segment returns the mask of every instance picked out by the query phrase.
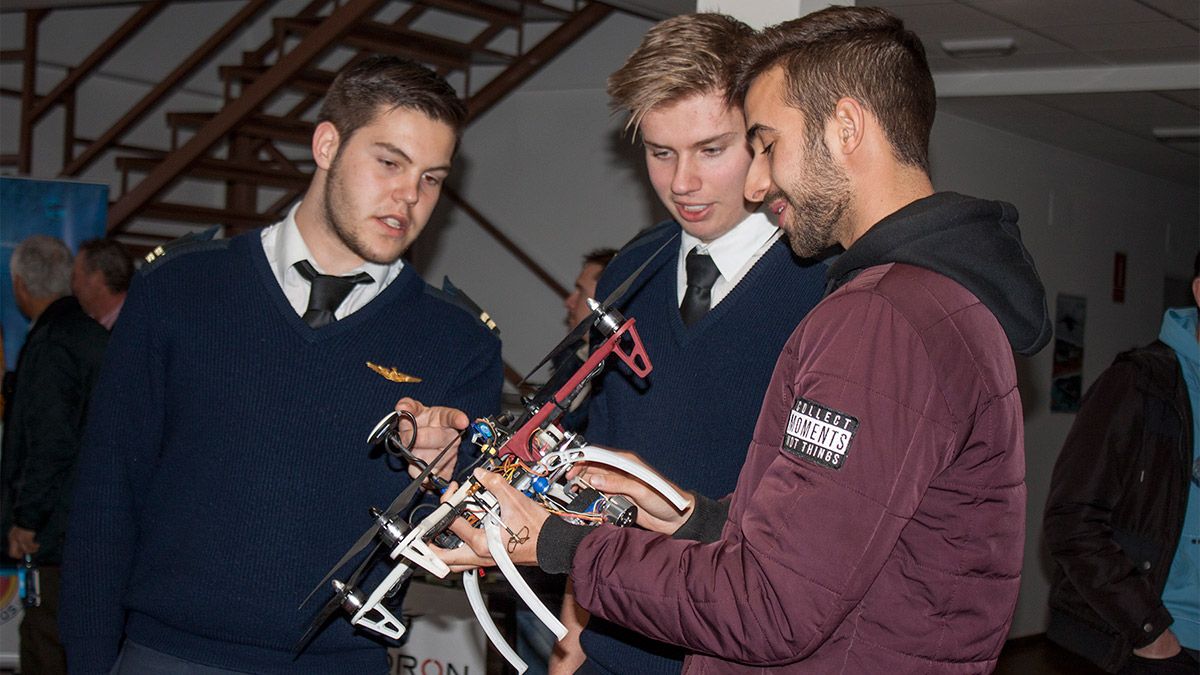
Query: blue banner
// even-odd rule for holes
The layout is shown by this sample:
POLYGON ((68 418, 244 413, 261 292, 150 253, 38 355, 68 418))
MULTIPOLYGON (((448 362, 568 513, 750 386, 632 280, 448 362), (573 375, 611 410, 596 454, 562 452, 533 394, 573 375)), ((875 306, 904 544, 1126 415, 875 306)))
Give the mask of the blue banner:
POLYGON ((3 325, 5 367, 8 371, 14 368, 28 328, 28 321, 18 311, 13 294, 10 267, 12 252, 21 241, 30 235, 43 234, 60 238, 75 252, 83 241, 105 236, 109 186, 103 184, 4 177, 0 177, 0 321, 3 325))

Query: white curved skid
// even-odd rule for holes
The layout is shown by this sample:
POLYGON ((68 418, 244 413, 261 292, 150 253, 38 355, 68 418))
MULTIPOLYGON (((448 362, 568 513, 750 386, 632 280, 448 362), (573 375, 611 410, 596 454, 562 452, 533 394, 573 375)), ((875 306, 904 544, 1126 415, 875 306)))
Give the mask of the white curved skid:
POLYGON ((407 546, 398 546, 396 550, 399 554, 440 578, 445 578, 449 572, 449 568, 441 559, 436 556, 422 537, 418 536, 411 541, 407 546))
POLYGON ((674 507, 681 512, 688 507, 688 501, 658 475, 648 470, 644 466, 629 460, 607 449, 589 445, 578 448, 549 453, 541 459, 549 467, 555 467, 560 463, 591 462, 611 466, 635 476, 671 502, 674 507))
POLYGON ((500 538, 500 529, 493 515, 489 514, 484 519, 484 528, 490 553, 510 584, 529 608, 556 636, 559 641, 568 633, 566 627, 540 600, 519 573, 500 538))
POLYGON ((469 603, 479 623, 490 641, 507 661, 514 667, 519 675, 524 673, 527 669, 527 665, 504 639, 491 617, 488 611, 479 587, 477 571, 473 570, 463 573, 463 583, 469 603))
POLYGON ((440 578, 444 578, 449 572, 449 567, 432 552, 424 540, 425 535, 448 514, 450 510, 462 502, 469 494, 471 487, 470 482, 465 482, 449 498, 423 519, 392 549, 389 555, 393 560, 402 556, 440 578))
POLYGON ((393 614, 381 605, 377 605, 369 609, 365 607, 356 614, 351 623, 355 625, 360 625, 390 638, 397 639, 403 636, 406 631, 404 624, 397 619, 393 614), (375 612, 378 618, 370 618, 370 612, 375 612))
MULTIPOLYGON (((377 608, 381 611, 385 611, 380 605, 387 593, 400 579, 409 568, 408 564, 398 563, 375 588, 368 597, 361 608, 352 619, 352 623, 357 624, 361 622, 369 611, 377 608)), ((399 635, 391 635, 391 637, 399 637, 399 635)), ((373 625, 374 622, 365 621, 373 625)))
POLYGON ((361 609, 351 617, 351 624, 363 626, 394 639, 400 638, 406 630, 404 625, 380 604, 388 592, 397 582, 409 566, 402 563, 392 569, 384 580, 379 583, 364 603, 361 609), (379 618, 375 619, 369 617, 371 612, 377 612, 379 618))

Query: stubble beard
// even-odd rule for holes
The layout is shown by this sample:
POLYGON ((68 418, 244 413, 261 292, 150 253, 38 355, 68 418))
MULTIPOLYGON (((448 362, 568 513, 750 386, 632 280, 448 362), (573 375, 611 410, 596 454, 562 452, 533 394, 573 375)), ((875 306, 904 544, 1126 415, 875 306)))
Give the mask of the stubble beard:
POLYGON ((780 222, 780 226, 787 235, 790 246, 796 255, 802 258, 813 258, 838 242, 837 236, 838 228, 848 210, 851 196, 851 187, 849 179, 842 169, 835 164, 820 136, 809 140, 807 151, 809 159, 799 181, 766 197, 765 202, 769 203, 774 199, 781 198, 785 200, 792 215, 791 222, 780 222))
POLYGON ((340 165, 340 151, 335 157, 325 178, 323 208, 325 220, 330 229, 343 245, 358 257, 370 263, 388 265, 394 263, 404 252, 403 248, 390 256, 374 252, 345 221, 343 214, 353 213, 353 205, 348 203, 349 188, 344 183, 340 165))

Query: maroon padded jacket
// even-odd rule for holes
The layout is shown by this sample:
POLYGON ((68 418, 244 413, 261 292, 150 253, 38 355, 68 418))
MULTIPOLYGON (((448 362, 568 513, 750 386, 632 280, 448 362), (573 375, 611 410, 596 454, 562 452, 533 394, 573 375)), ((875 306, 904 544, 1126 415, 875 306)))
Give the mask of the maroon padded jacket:
MULTIPOLYGON (((989 673, 1004 642, 1016 602, 1024 542, 1025 500, 1022 413, 1010 343, 1035 352, 1047 339, 1044 298, 1031 263, 1025 271, 1029 296, 1010 313, 995 310, 950 277, 913 264, 889 262, 862 267, 803 320, 780 354, 720 539, 709 543, 668 538, 644 531, 600 527, 581 539, 570 568, 577 600, 592 613, 695 652, 686 662, 686 673, 989 673), (1019 316, 1026 329, 1005 331, 996 316, 1019 316)), ((897 213, 893 220, 916 222, 888 227, 902 239, 926 224, 940 237, 965 209, 977 209, 982 221, 1007 222, 1016 237, 1016 258, 1023 256, 1011 206, 944 193, 897 213)), ((886 231, 884 227, 871 245, 888 251, 886 231)))
POLYGON ((885 265, 868 270, 821 303, 797 329, 783 351, 770 384, 720 541, 704 544, 609 528, 586 537, 575 554, 572 574, 577 599, 593 613, 698 652, 687 664, 687 673, 969 673, 990 671, 1003 644, 1016 600, 1023 549, 1025 492, 1021 409, 1010 347, 996 319, 971 293, 941 275, 908 265, 885 265))

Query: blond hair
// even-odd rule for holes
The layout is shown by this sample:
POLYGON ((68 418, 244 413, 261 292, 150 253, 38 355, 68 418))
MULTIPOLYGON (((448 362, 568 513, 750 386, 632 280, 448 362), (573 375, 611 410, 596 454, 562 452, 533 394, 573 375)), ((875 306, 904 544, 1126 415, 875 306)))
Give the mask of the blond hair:
POLYGON ((641 44, 628 58, 624 65, 609 76, 606 86, 613 112, 627 111, 629 115, 625 131, 636 131, 645 115, 656 106, 674 103, 690 96, 714 93, 728 98, 734 79, 734 71, 745 48, 747 39, 755 33, 748 25, 727 15, 712 13, 698 13, 676 16, 655 25, 646 33, 641 44))

